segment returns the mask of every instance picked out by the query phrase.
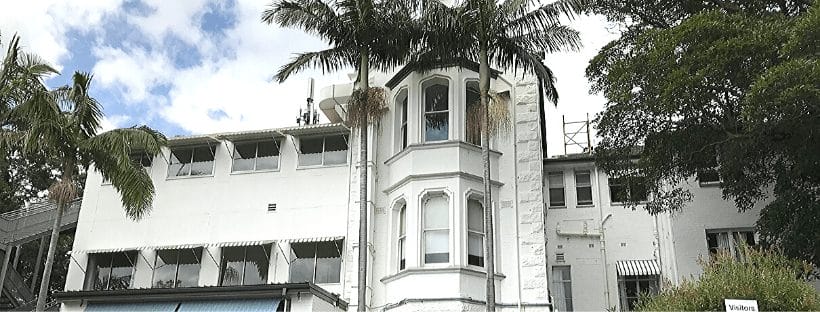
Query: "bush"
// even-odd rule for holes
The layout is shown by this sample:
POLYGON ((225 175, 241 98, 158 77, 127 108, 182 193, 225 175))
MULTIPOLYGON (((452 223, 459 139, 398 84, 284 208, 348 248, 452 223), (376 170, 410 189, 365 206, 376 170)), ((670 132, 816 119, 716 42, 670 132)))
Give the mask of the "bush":
POLYGON ((642 311, 684 310, 689 311, 725 311, 724 299, 757 299, 759 310, 764 311, 786 310, 795 311, 820 310, 820 296, 806 280, 812 274, 812 266, 807 263, 787 258, 778 252, 768 251, 760 251, 743 247, 742 260, 736 260, 732 255, 720 254, 710 261, 701 261, 704 271, 698 280, 686 280, 678 286, 665 290, 656 296, 642 298, 635 309, 642 311))

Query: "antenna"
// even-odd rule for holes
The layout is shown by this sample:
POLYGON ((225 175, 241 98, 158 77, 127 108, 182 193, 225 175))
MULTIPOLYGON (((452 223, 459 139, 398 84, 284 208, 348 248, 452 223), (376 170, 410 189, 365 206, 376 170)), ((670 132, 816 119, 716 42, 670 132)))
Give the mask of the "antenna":
POLYGON ((589 125, 589 113, 586 114, 586 119, 582 121, 567 122, 565 116, 562 116, 564 143, 564 155, 567 155, 569 147, 581 148, 581 153, 592 153, 592 149, 589 125), (568 125, 570 129, 568 133, 568 125))
POLYGON ((296 120, 298 125, 304 125, 317 124, 319 121, 319 116, 317 111, 314 106, 314 89, 315 81, 313 78, 309 78, 308 85, 308 89, 306 101, 306 109, 299 108, 299 113, 296 120))

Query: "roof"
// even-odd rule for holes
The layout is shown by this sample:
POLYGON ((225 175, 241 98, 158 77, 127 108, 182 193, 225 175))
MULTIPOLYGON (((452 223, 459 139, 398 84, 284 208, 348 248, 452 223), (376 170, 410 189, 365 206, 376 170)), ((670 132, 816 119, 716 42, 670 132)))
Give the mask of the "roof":
POLYGON ((206 134, 202 134, 172 137, 168 139, 169 146, 183 146, 219 143, 220 140, 236 141, 241 140, 251 140, 278 137, 288 134, 296 136, 300 135, 349 132, 349 130, 343 123, 327 123, 323 124, 316 124, 290 127, 262 129, 233 132, 229 132, 206 134))
POLYGON ((235 132, 226 133, 218 135, 218 138, 223 139, 230 141, 255 140, 260 139, 279 138, 285 135, 278 129, 262 129, 260 130, 255 130, 235 132))
POLYGON ((150 288, 115 290, 99 290, 65 291, 55 292, 53 297, 60 302, 81 300, 88 302, 100 302, 115 303, 182 300, 244 299, 257 298, 276 298, 296 296, 300 293, 308 292, 312 295, 344 310, 348 309, 348 303, 335 294, 328 291, 312 283, 286 283, 255 285, 231 286, 184 287, 178 288, 150 288))
POLYGON ((340 123, 335 123, 333 124, 319 124, 296 127, 285 128, 279 129, 282 133, 291 135, 296 136, 300 136, 317 134, 340 133, 349 133, 350 130, 344 124, 340 123))
MULTIPOLYGON (((411 73, 417 70, 412 63, 406 65, 401 69, 390 79, 385 83, 385 86, 391 89, 395 87, 411 73)), ((451 61, 441 63, 437 68, 459 67, 467 69, 475 72, 479 72, 479 63, 464 59, 459 60, 451 61)), ((490 69, 491 78, 497 78, 501 72, 494 69, 490 69)))
POLYGON ((543 163, 552 163, 573 162, 579 162, 594 161, 596 157, 592 154, 586 153, 580 153, 578 154, 572 154, 555 156, 550 158, 545 158, 543 163))

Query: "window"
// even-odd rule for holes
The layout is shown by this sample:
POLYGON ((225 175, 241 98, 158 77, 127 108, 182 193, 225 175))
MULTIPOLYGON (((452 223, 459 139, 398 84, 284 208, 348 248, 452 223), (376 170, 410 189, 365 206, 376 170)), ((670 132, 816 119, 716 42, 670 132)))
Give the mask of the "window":
POLYGON ((659 293, 659 275, 627 275, 620 277, 619 282, 620 303, 622 311, 633 311, 639 298, 643 294, 649 294, 654 295, 659 293))
POLYGON ((299 166, 323 166, 343 164, 347 163, 348 139, 348 135, 331 135, 322 137, 312 137, 300 138, 299 166))
POLYGON ((467 204, 468 224, 467 228, 468 234, 468 241, 467 248, 468 252, 467 257, 468 264, 471 265, 482 267, 484 266, 484 239, 485 235, 484 230, 484 211, 482 202, 476 199, 468 199, 467 204))
POLYGON ((339 241, 299 243, 291 243, 290 282, 312 282, 316 284, 335 283, 340 283, 341 263, 341 250, 343 247, 343 241, 339 241))
POLYGON ((549 208, 565 208, 565 198, 564 185, 563 172, 548 172, 549 194, 549 208))
POLYGON ((252 285, 265 284, 267 281, 271 245, 256 245, 254 246, 226 247, 222 248, 222 256, 220 286, 240 285, 252 285))
POLYGON ((707 243, 710 254, 713 258, 718 252, 723 252, 732 255, 737 259, 741 259, 741 253, 740 246, 744 245, 749 246, 756 246, 754 231, 750 229, 748 230, 722 231, 718 230, 707 230, 707 243))
POLYGON ((571 274, 571 266, 554 266, 552 269, 552 290, 554 302, 557 311, 573 311, 572 289, 571 274))
POLYGON ((279 141, 269 140, 270 141, 246 142, 238 142, 234 144, 233 162, 232 167, 232 172, 269 170, 276 170, 279 166, 279 141))
POLYGON ((647 200, 648 192, 646 185, 645 178, 640 176, 623 176, 625 177, 609 178, 608 181, 610 192, 610 198, 612 203, 621 203, 629 201, 638 202, 642 202, 647 200))
POLYGON ((400 210, 399 215, 399 222, 398 245, 397 243, 398 248, 399 270, 404 270, 406 267, 406 205, 403 205, 400 210))
POLYGON ((422 86, 424 102, 425 141, 427 142, 447 140, 449 137, 449 91, 448 80, 441 78, 437 78, 426 81, 422 86))
POLYGON ((577 205, 593 205, 592 192, 592 188, 590 174, 590 170, 584 170, 580 171, 575 171, 576 193, 577 205))
POLYGON ((106 253, 90 254, 86 283, 86 290, 117 290, 130 288, 134 274, 135 262, 137 255, 137 251, 130 251, 126 252, 106 253))
POLYGON ((408 102, 407 90, 406 89, 401 92, 397 102, 399 107, 398 111, 399 113, 399 138, 401 150, 405 149, 408 144, 408 102))
POLYGON ((436 195, 425 198, 423 202, 423 209, 424 213, 423 220, 424 226, 423 230, 424 260, 424 264, 445 263, 449 262, 449 203, 448 198, 443 195, 436 195))
POLYGON ((157 250, 154 267, 152 283, 152 288, 164 288, 193 287, 198 286, 199 274, 203 248, 193 248, 189 249, 165 250, 157 250))
POLYGON ((481 119, 480 102, 479 85, 477 81, 467 81, 465 88, 465 96, 466 104, 465 102, 466 111, 465 118, 466 140, 469 143, 476 145, 481 145, 481 140, 480 123, 481 119))
POLYGON ((213 172, 215 146, 197 146, 195 147, 188 147, 172 148, 171 155, 168 177, 195 176, 211 175, 213 172))
POLYGON ((697 177, 700 185, 715 184, 721 182, 720 176, 717 169, 709 169, 701 170, 697 172, 697 177))
POLYGON ((144 152, 140 152, 136 153, 133 153, 129 155, 129 157, 134 164, 138 164, 144 168, 150 168, 152 164, 152 161, 154 157, 153 155, 150 155, 144 152))

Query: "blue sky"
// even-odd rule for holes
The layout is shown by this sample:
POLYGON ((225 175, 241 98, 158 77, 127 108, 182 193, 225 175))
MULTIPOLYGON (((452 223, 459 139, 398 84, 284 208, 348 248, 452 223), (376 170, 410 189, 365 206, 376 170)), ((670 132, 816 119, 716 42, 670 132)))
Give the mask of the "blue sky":
MULTIPOLYGON (((65 84, 74 71, 92 72, 95 76, 91 92, 105 107, 104 129, 145 124, 160 130, 168 136, 287 126, 293 125, 296 113, 304 101, 308 78, 316 78, 318 89, 333 83, 346 82, 348 71, 324 74, 319 71, 310 71, 296 75, 283 84, 270 81, 276 69, 286 62, 294 53, 324 48, 325 44, 315 38, 296 30, 284 29, 260 23, 260 15, 271 0, 214 1, 112 0, 77 1, 40 0, 36 1, 5 1, 0 4, 0 31, 5 41, 13 33, 19 33, 26 49, 41 56, 56 66, 63 73, 48 80, 47 84, 53 87, 65 84)), ((588 86, 583 74, 586 64, 598 49, 614 37, 599 17, 586 17, 571 23, 582 32, 585 48, 579 53, 564 53, 551 56, 547 61, 556 73, 562 98, 561 106, 549 108, 547 114, 549 139, 551 155, 561 150, 561 116, 566 114, 568 120, 581 119, 600 111, 604 102, 601 97, 588 95, 588 86)))

